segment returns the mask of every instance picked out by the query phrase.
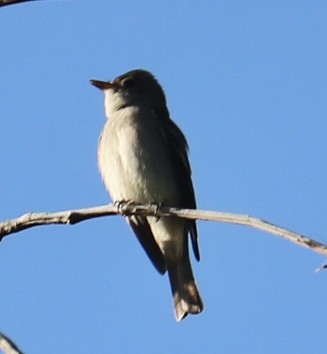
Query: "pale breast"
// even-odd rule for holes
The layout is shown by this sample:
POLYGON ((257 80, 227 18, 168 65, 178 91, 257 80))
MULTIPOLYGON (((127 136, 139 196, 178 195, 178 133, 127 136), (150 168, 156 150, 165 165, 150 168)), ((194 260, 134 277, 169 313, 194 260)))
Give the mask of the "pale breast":
POLYGON ((127 200, 143 203, 154 202, 172 204, 177 203, 178 187, 174 177, 173 168, 169 159, 167 147, 158 127, 157 122, 151 111, 141 111, 137 108, 133 107, 129 107, 117 111, 106 123, 99 142, 98 158, 99 168, 106 187, 114 201, 127 200))

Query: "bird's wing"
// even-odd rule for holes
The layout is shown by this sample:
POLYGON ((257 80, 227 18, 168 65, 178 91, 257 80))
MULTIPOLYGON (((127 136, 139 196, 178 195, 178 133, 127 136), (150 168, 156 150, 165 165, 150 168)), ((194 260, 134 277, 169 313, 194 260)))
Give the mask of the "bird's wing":
POLYGON ((140 243, 151 261, 156 269, 157 269, 159 273, 164 274, 166 271, 166 263, 163 254, 155 240, 149 225, 147 219, 141 216, 133 215, 134 216, 125 217, 127 221, 132 228, 140 243))
MULTIPOLYGON (((159 124, 161 128, 161 132, 169 151, 170 159, 172 162, 173 169, 178 186, 182 196, 180 208, 181 207, 196 209, 196 204, 194 190, 191 178, 191 169, 188 157, 188 145, 185 136, 176 124, 170 119, 168 109, 165 107, 161 107, 154 110, 154 113, 158 119, 159 124)), ((192 245, 195 257, 199 262, 200 258, 197 236, 197 229, 195 220, 190 220, 188 223, 188 231, 191 235, 192 245)))

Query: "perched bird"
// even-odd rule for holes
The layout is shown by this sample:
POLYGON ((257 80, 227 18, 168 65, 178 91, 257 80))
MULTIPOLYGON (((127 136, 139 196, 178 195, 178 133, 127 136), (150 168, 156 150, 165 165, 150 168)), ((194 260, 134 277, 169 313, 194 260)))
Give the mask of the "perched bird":
MULTIPOLYGON (((98 153, 98 165, 105 185, 114 202, 132 202, 144 204, 152 203, 183 208, 196 208, 195 196, 191 178, 191 171, 187 153, 188 149, 187 141, 179 128, 170 118, 163 89, 153 75, 147 71, 139 69, 127 72, 110 81, 91 80, 92 85, 102 90, 105 96, 104 105, 107 119, 99 140, 98 153)), ((197 314, 202 311, 203 305, 193 277, 188 248, 188 237, 190 233, 195 258, 199 260, 196 223, 192 220, 171 217, 135 216, 125 217, 156 269, 162 274, 168 272, 174 304, 176 321, 179 321, 189 314, 197 314)))

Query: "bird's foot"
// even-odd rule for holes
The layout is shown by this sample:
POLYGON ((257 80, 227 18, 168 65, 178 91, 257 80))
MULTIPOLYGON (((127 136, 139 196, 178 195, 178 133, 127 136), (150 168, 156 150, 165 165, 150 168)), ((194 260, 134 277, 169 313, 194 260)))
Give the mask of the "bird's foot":
POLYGON ((158 222, 160 218, 161 217, 157 215, 158 212, 162 205, 162 203, 158 203, 152 202, 150 204, 151 207, 155 207, 154 215, 156 219, 155 218, 155 222, 158 222))
POLYGON ((122 200, 120 201, 115 201, 114 203, 114 207, 115 205, 118 209, 118 212, 123 215, 125 214, 123 210, 123 208, 126 206, 130 206, 128 205, 134 204, 134 202, 130 200, 122 200))

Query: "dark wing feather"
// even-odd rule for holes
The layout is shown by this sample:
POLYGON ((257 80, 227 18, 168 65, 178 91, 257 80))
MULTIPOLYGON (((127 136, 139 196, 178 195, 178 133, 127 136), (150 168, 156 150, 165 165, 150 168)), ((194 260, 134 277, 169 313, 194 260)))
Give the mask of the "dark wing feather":
POLYGON ((133 215, 135 216, 126 217, 127 221, 132 228, 140 243, 151 261, 159 273, 164 274, 166 271, 166 263, 163 254, 155 240, 149 225, 146 218, 139 216, 133 215))
MULTIPOLYGON (((175 174, 176 179, 181 192, 182 198, 180 207, 196 209, 196 204, 194 190, 191 178, 191 170, 188 155, 188 145, 185 136, 176 124, 170 119, 168 110, 166 106, 164 106, 154 110, 155 115, 158 117, 158 121, 161 127, 161 131, 164 138, 169 149, 170 156, 175 174)), ((197 229, 195 220, 190 220, 187 226, 191 236, 192 246, 195 257, 199 262, 200 258, 197 236, 197 229)))

